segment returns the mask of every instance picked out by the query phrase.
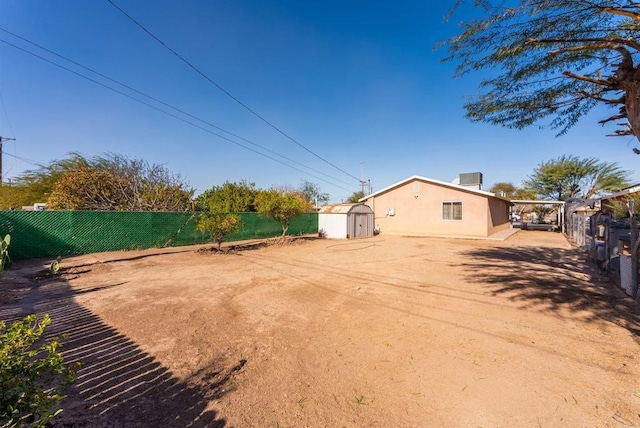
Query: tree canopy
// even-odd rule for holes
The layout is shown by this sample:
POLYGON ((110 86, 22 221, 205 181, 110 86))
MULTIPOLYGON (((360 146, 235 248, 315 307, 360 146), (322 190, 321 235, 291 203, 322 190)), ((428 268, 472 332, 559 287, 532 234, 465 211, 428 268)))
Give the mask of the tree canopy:
POLYGON ((111 153, 83 160, 85 164, 66 172, 58 178, 47 201, 47 205, 52 209, 87 210, 152 211, 184 211, 190 209, 193 189, 189 188, 179 175, 172 174, 162 165, 152 164, 140 159, 131 159, 121 155, 111 153))
POLYGON ((497 195, 512 199, 516 191, 516 187, 512 183, 504 182, 498 182, 493 185, 489 190, 491 192, 497 195))
POLYGON ((119 189, 123 186, 124 182, 121 178, 108 171, 102 171, 86 166, 82 166, 68 172, 61 176, 57 181, 47 201, 47 205, 51 209, 74 210, 114 210, 123 206, 125 202, 119 189))
POLYGON ((197 197, 195 201, 197 211, 204 211, 197 219, 196 226, 199 231, 209 233, 213 241, 218 244, 218 251, 228 235, 233 234, 243 226, 242 218, 235 213, 256 212, 256 196, 258 191, 255 187, 255 183, 249 183, 243 180, 238 183, 226 181, 222 186, 214 186, 197 197))
POLYGON ((594 158, 581 158, 567 155, 541 163, 535 168, 533 173, 524 184, 525 188, 540 197, 554 199, 563 201, 573 197, 591 198, 609 192, 617 191, 628 185, 629 171, 622 170, 617 164, 598 160, 594 158))
POLYGON ((32 205, 38 202, 46 202, 50 195, 57 181, 66 173, 77 168, 88 165, 87 160, 78 153, 70 153, 67 158, 59 160, 55 160, 34 170, 28 170, 13 179, 11 185, 4 185, 0 186, 0 209, 19 208, 26 205, 32 205))
POLYGON ((259 191, 256 197, 256 205, 258 214, 272 219, 280 223, 283 232, 282 237, 283 240, 289 227, 291 219, 300 215, 306 211, 310 206, 309 202, 304 200, 302 196, 295 192, 284 192, 280 190, 272 188, 272 189, 259 191))
POLYGON ((491 192, 499 196, 503 196, 509 199, 516 200, 523 200, 536 199, 536 193, 533 189, 529 188, 522 187, 518 187, 513 184, 509 182, 498 182, 493 185, 489 190, 491 192))
MULTIPOLYGON (((637 2, 614 0, 597 1, 573 0, 521 0, 512 2, 477 0, 472 3, 479 9, 482 16, 460 23, 461 33, 441 44, 447 46, 449 55, 445 60, 458 62, 456 76, 484 69, 497 71, 480 83, 481 92, 465 105, 468 119, 520 129, 530 125, 540 125, 543 118, 550 118, 548 125, 563 134, 598 103, 618 109, 608 117, 603 117, 599 123, 617 122, 622 127, 611 135, 640 135, 640 70, 633 60, 640 50, 640 43, 635 39, 640 29, 640 7, 637 2)), ((458 0, 453 10, 453 14, 468 1, 458 0)))
POLYGON ((360 199, 364 197, 365 196, 364 192, 360 190, 353 193, 347 200, 348 203, 358 203, 360 199))
POLYGON ((201 211, 207 211, 219 213, 229 213, 252 212, 256 212, 255 199, 258 191, 255 187, 255 183, 250 183, 244 180, 237 183, 228 181, 219 186, 214 186, 200 195, 196 199, 196 208, 201 211))
POLYGON ((236 214, 226 213, 217 213, 213 212, 200 214, 196 222, 196 228, 204 233, 207 232, 210 234, 211 238, 218 246, 218 250, 221 250, 221 245, 228 235, 235 233, 243 226, 243 222, 240 216, 236 214))
POLYGON ((88 159, 77 153, 71 153, 68 158, 54 161, 35 170, 28 171, 16 178, 10 186, 0 186, 0 209, 14 208, 39 202, 46 202, 50 209, 94 210, 161 211, 183 211, 190 208, 193 192, 179 175, 172 174, 162 165, 150 164, 142 159, 130 159, 124 156, 110 153, 88 159))
POLYGON ((304 198, 306 200, 316 206, 323 205, 329 201, 330 197, 328 193, 323 193, 319 185, 314 183, 304 180, 298 190, 304 198))

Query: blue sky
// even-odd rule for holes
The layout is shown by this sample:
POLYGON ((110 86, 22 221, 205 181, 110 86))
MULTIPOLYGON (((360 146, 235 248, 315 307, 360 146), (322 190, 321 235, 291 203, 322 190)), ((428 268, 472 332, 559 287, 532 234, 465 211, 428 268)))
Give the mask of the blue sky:
MULTIPOLYGON (((284 137, 212 85, 131 22, 105 0, 85 1, 1 0, 0 27, 272 151, 236 141, 297 168, 290 168, 70 73, 4 43, 0 43, 0 136, 17 138, 4 144, 4 180, 74 151, 90 156, 113 152, 165 165, 170 171, 181 174, 198 193, 227 181, 249 180, 262 188, 273 186, 298 187, 304 179, 317 184, 338 203, 360 188, 358 179, 370 180, 375 191, 415 174, 450 182, 463 172, 482 172, 487 190, 493 183, 506 181, 519 185, 539 163, 565 154, 599 158, 633 171, 632 182, 640 181, 636 166, 639 159, 630 149, 639 145, 634 139, 605 137, 616 128, 596 124, 611 112, 600 108, 563 136, 556 139, 554 130, 533 128, 520 131, 471 122, 464 118, 463 100, 477 91, 480 74, 453 79, 454 64, 439 62, 446 53, 432 50, 436 42, 456 33, 458 17, 447 23, 442 20, 450 5, 445 2, 218 0, 214 1, 112 0, 224 89, 308 149, 303 148, 284 137)), ((39 49, 1 30, 0 39, 39 55, 135 97, 145 98, 39 49)), ((170 109, 149 100, 144 100, 165 111, 170 109)))

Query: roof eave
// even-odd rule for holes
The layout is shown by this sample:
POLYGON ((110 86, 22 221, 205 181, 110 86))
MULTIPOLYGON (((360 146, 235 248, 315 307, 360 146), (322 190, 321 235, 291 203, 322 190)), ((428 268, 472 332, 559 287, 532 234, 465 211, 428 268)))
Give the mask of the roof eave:
POLYGON ((499 199, 504 201, 510 203, 510 199, 495 195, 494 193, 481 190, 478 190, 469 188, 455 184, 428 178, 417 175, 412 176, 407 178, 364 197, 358 200, 359 202, 363 202, 371 198, 405 184, 415 179, 434 184, 440 185, 458 190, 466 191, 472 193, 488 197, 499 199))

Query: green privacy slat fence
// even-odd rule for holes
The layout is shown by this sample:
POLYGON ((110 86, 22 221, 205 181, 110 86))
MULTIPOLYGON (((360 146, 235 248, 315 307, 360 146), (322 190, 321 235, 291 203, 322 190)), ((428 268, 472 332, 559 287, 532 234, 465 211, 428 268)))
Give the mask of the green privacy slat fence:
MULTIPOLYGON (((196 214, 191 213, 155 212, 38 211, 0 211, 0 236, 11 233, 10 255, 14 260, 47 257, 54 257, 108 251, 199 244, 208 242, 209 238, 195 229, 196 214)), ((231 241, 278 236, 282 231, 279 223, 260 216, 255 213, 240 213, 244 225, 240 231, 228 237, 227 241, 231 241)), ((288 234, 312 234, 318 231, 318 213, 306 213, 292 220, 288 234)))

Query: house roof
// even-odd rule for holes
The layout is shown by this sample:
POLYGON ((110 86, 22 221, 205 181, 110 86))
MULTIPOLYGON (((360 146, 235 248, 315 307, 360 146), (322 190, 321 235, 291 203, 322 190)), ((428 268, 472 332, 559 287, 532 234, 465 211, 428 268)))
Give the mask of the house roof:
POLYGON ((391 185, 360 199, 359 202, 363 202, 370 198, 386 192, 410 182, 414 180, 419 180, 425 182, 442 186, 483 196, 496 198, 510 203, 510 199, 498 196, 491 192, 471 188, 455 184, 428 178, 416 175, 413 176, 391 185))

